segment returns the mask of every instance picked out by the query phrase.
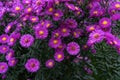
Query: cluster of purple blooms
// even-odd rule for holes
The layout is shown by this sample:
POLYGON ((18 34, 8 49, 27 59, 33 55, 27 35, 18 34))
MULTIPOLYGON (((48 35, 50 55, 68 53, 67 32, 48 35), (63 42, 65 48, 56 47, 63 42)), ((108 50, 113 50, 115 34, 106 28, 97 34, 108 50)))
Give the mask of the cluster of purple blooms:
MULTIPOLYGON (((64 5, 68 11, 72 11, 74 15, 78 17, 81 16, 85 16, 84 12, 79 6, 72 3, 73 1, 77 2, 74 0, 25 0, 6 0, 2 2, 0 2, 0 20, 2 20, 5 14, 5 13, 9 13, 11 17, 19 17, 15 20, 10 22, 11 23, 6 24, 5 28, 4 33, 0 35, 0 54, 5 55, 6 61, 7 62, 0 62, 0 73, 3 74, 7 72, 10 66, 11 67, 12 67, 16 65, 18 61, 16 57, 15 56, 15 52, 17 52, 11 48, 16 44, 17 40, 23 48, 28 48, 32 46, 36 40, 43 40, 48 39, 48 36, 51 35, 48 44, 49 47, 54 49, 55 50, 54 55, 54 59, 48 59, 44 65, 48 68, 53 68, 55 64, 55 61, 60 62, 64 60, 65 56, 64 50, 65 52, 65 50, 70 54, 68 55, 74 56, 78 55, 80 52, 80 46, 77 42, 73 41, 66 43, 63 40, 68 37, 72 37, 76 39, 77 39, 84 35, 84 31, 86 31, 89 36, 87 43, 83 46, 83 49, 94 49, 94 45, 103 41, 104 40, 110 45, 114 46, 117 50, 119 54, 120 52, 120 39, 115 36, 111 33, 112 27, 116 21, 120 20, 120 12, 119 14, 120 8, 120 2, 114 1, 116 0, 110 0, 108 4, 103 0, 90 0, 88 5, 86 7, 89 11, 89 17, 90 19, 94 18, 98 18, 99 20, 98 22, 87 24, 84 25, 86 29, 84 30, 79 28, 79 23, 73 18, 72 17, 64 19, 65 12, 61 9, 56 9, 55 6, 59 5, 64 3, 64 5), (25 34, 21 34, 21 30, 25 27, 30 27, 34 32, 34 34, 28 34, 30 33, 25 34), (50 31, 51 29, 55 27, 53 23, 58 21, 60 25, 51 32, 50 31), (51 18, 54 20, 50 20, 45 18, 46 16, 51 18), (102 3, 107 6, 105 8, 99 3, 102 3), (26 25, 30 24, 29 25, 29 26, 26 25)), ((40 69, 41 63, 38 59, 34 58, 31 58, 26 61, 25 66, 26 70, 30 72, 36 72, 40 69)), ((76 3, 83 4, 84 4, 84 0, 80 0, 76 3)))

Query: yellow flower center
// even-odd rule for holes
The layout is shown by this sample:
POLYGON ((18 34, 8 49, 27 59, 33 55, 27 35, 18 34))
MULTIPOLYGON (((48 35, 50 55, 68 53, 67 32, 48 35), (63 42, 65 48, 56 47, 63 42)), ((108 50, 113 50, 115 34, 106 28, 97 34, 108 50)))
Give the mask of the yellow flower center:
POLYGON ((96 29, 94 27, 90 27, 89 30, 92 31, 96 29))
POLYGON ((97 39, 101 36, 97 33, 95 35, 94 33, 94 38, 97 39))
POLYGON ((36 21, 36 18, 32 18, 32 21, 36 21))
POLYGON ((57 17, 60 15, 57 13, 53 14, 57 17))
POLYGON ((51 66, 54 64, 51 62, 49 62, 48 65, 51 66))
POLYGON ((8 38, 4 37, 3 36, 2 41, 6 41, 7 39, 8 38))
POLYGON ((80 12, 80 11, 78 11, 77 13, 79 16, 80 12))
POLYGON ((0 66, 0 69, 3 70, 5 69, 5 66, 1 65, 3 66, 0 66))
POLYGON ((59 35, 59 33, 55 33, 55 36, 58 37, 59 35))
POLYGON ((98 11, 94 11, 93 14, 98 14, 98 11))
POLYGON ((41 25, 45 25, 43 24, 46 22, 42 21, 41 25))
POLYGON ((28 8, 27 11, 30 12, 32 11, 32 8, 28 8))
POLYGON ((73 32, 73 35, 76 36, 78 34, 75 32, 73 32))
POLYGON ((107 21, 103 21, 102 25, 103 24, 105 25, 109 23, 107 21))
POLYGON ((49 8, 49 12, 52 12, 53 10, 53 8, 49 8))
POLYGON ((62 55, 60 54, 58 54, 57 58, 58 56, 58 59, 62 58, 62 55))
POLYGON ((42 35, 44 34, 44 31, 39 31, 39 34, 42 35))
POLYGON ((11 37, 10 42, 14 42, 14 38, 12 38, 11 37))
POLYGON ((62 31, 63 33, 67 32, 67 29, 63 28, 62 31))
POLYGON ((58 43, 58 40, 53 40, 53 43, 56 44, 58 43))
POLYGON ((47 28, 49 28, 51 24, 49 23, 45 26, 47 26, 47 28))
POLYGON ((120 8, 120 4, 116 4, 115 6, 116 8, 120 8))
POLYGON ((20 7, 16 7, 15 10, 18 11, 20 10, 20 7))
POLYGON ((1 48, 5 51, 6 49, 6 47, 1 48))

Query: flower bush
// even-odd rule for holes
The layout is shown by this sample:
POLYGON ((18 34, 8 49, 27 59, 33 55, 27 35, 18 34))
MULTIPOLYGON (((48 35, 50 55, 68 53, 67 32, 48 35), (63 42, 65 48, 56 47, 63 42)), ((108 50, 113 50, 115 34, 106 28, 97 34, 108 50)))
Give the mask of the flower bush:
POLYGON ((120 64, 119 66, 120 60, 120 56, 119 58, 120 50, 119 28, 120 26, 120 2, 116 0, 1 0, 0 3, 0 78, 4 80, 62 80, 116 80, 120 80, 120 64))

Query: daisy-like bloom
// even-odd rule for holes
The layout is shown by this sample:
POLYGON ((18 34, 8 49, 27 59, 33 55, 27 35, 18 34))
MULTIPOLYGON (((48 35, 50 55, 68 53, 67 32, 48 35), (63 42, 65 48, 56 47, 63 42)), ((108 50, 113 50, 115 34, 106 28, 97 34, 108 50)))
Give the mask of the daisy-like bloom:
POLYGON ((3 74, 7 72, 9 67, 8 66, 6 62, 0 62, 0 73, 3 74))
POLYGON ((100 18, 99 24, 101 27, 102 28, 107 28, 111 26, 111 20, 109 18, 105 18, 105 17, 101 19, 100 18))
POLYGON ((7 53, 5 57, 7 61, 11 59, 13 56, 14 58, 14 50, 10 49, 8 53, 7 53))
POLYGON ((93 31, 91 34, 90 32, 89 39, 93 42, 101 42, 104 38, 104 32, 101 30, 97 30, 93 31))
POLYGON ((49 41, 49 46, 52 48, 58 48, 56 47, 60 46, 61 42, 61 39, 59 38, 51 38, 49 41))
POLYGON ((50 59, 46 61, 45 66, 48 68, 53 68, 55 63, 53 59, 50 59))
POLYGON ((29 58, 31 59, 28 59, 25 65, 25 69, 26 68, 28 72, 37 72, 40 68, 40 64, 39 60, 38 60, 34 58, 29 58))
POLYGON ((23 5, 24 4, 28 4, 27 5, 31 3, 31 0, 22 0, 23 5))
POLYGON ((117 10, 120 10, 120 2, 113 2, 112 5, 113 8, 117 10))
POLYGON ((109 7, 108 10, 108 14, 112 15, 118 12, 117 11, 115 8, 111 7, 109 7))
POLYGON ((30 13, 34 10, 33 9, 31 6, 24 9, 25 14, 26 13, 30 13))
POLYGON ((9 60, 8 59, 8 64, 11 68, 12 67, 16 65, 18 60, 14 57, 9 60))
POLYGON ((90 25, 86 27, 86 31, 89 32, 91 32, 95 30, 96 28, 96 26, 94 25, 90 25))
POLYGON ((95 8, 94 10, 94 8, 90 10, 90 17, 97 17, 102 16, 105 12, 105 10, 101 8, 96 8, 98 9, 95 8))
POLYGON ((62 51, 66 48, 66 44, 63 43, 59 45, 55 50, 56 52, 61 51, 62 51))
POLYGON ((74 29, 72 33, 74 38, 80 38, 78 37, 82 36, 83 31, 80 29, 75 29, 75 31, 74 29))
POLYGON ((60 30, 58 28, 56 31, 55 29, 52 33, 52 37, 55 38, 60 38, 61 36, 60 30))
POLYGON ((64 60, 64 53, 60 51, 58 53, 57 51, 54 55, 54 59, 58 62, 60 62, 64 60))
POLYGON ((11 23, 8 24, 5 29, 5 33, 9 33, 9 32, 11 29, 13 25, 12 21, 11 23))
POLYGON ((49 20, 45 20, 45 22, 44 27, 47 28, 51 28, 53 25, 51 21, 49 20))
POLYGON ((22 36, 20 40, 20 43, 22 47, 26 47, 27 48, 31 46, 34 42, 34 37, 33 36, 29 34, 26 34, 22 36))
POLYGON ((60 27, 60 30, 61 36, 66 37, 70 35, 70 29, 66 27, 60 27))
POLYGON ((37 39, 43 39, 47 38, 48 34, 48 30, 44 27, 41 27, 35 30, 35 35, 37 39))
POLYGON ((47 13, 45 14, 52 15, 54 11, 54 8, 51 6, 49 6, 47 7, 45 12, 47 13))
POLYGON ((20 34, 18 33, 14 33, 10 35, 8 40, 8 44, 9 46, 13 46, 17 40, 20 36, 20 34))
POLYGON ((4 54, 8 52, 9 50, 9 46, 5 45, 1 45, 0 48, 0 53, 4 54))
POLYGON ((66 48, 67 52, 71 55, 77 55, 80 51, 80 47, 78 43, 74 42, 69 42, 71 43, 68 43, 66 48))
POLYGON ((105 36, 105 40, 107 41, 107 44, 112 45, 113 45, 113 39, 116 37, 114 35, 108 32, 106 32, 104 36, 105 36))
POLYGON ((76 20, 72 19, 69 19, 69 18, 65 20, 65 22, 69 28, 76 28, 78 24, 77 24, 76 20))
POLYGON ((13 12, 21 12, 23 8, 23 5, 18 2, 14 4, 16 5, 13 6, 13 12))
POLYGON ((88 8, 90 8, 91 9, 100 7, 100 3, 96 1, 92 1, 88 4, 88 8))
POLYGON ((34 23, 39 21, 39 18, 36 16, 31 16, 30 19, 30 21, 34 23))
POLYGON ((22 17, 21 18, 22 21, 24 22, 28 20, 30 16, 31 15, 27 14, 22 17))
POLYGON ((74 11, 75 10, 75 6, 73 4, 65 3, 66 7, 68 7, 70 10, 74 11))
POLYGON ((55 12, 54 10, 53 16, 53 20, 57 21, 61 19, 60 18, 63 16, 63 12, 60 10, 56 10, 55 12))
POLYGON ((0 43, 7 43, 8 39, 9 36, 6 34, 2 34, 0 37, 0 43))
POLYGON ((33 8, 34 7, 40 7, 45 5, 45 0, 36 0, 32 1, 33 8))
POLYGON ((113 15, 112 14, 111 18, 113 21, 120 20, 120 13, 117 13, 113 15))

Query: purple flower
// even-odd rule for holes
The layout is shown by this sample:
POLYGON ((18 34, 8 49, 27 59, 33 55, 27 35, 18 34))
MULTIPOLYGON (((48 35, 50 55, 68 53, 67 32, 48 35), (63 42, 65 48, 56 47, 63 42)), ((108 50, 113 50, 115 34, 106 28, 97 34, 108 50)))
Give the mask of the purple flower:
POLYGON ((120 10, 120 2, 113 2, 111 5, 111 7, 117 10, 120 10))
POLYGON ((23 5, 18 2, 16 3, 15 3, 12 10, 14 11, 12 12, 18 13, 16 12, 21 12, 23 8, 23 5))
POLYGON ((10 49, 8 53, 7 53, 5 57, 7 61, 11 59, 13 56, 14 58, 14 50, 10 49))
POLYGON ((51 21, 49 20, 45 20, 45 22, 44 27, 47 28, 51 28, 53 25, 51 21))
POLYGON ((31 3, 31 0, 22 0, 23 5, 24 4, 28 4, 27 5, 31 3))
POLYGON ((34 42, 34 37, 33 36, 29 34, 26 34, 22 36, 20 40, 20 43, 22 47, 26 47, 27 48, 31 46, 32 46, 32 45, 34 42))
POLYGON ((99 24, 101 27, 102 28, 107 28, 111 26, 111 20, 109 18, 105 18, 105 17, 101 19, 100 18, 99 24))
POLYGON ((72 19, 73 18, 69 19, 69 18, 65 20, 65 22, 69 28, 76 28, 78 24, 77 24, 76 20, 72 19))
POLYGON ((104 32, 101 30, 97 30, 93 31, 92 33, 90 33, 89 37, 90 41, 95 42, 101 42, 104 38, 104 32))
POLYGON ((54 8, 50 6, 49 5, 46 9, 46 14, 51 15, 53 14, 54 10, 54 8))
POLYGON ((83 31, 80 29, 76 29, 73 31, 72 32, 74 38, 78 38, 82 35, 83 31))
POLYGON ((90 25, 86 27, 86 31, 89 32, 91 32, 95 30, 96 28, 96 26, 94 25, 90 25))
POLYGON ((52 48, 57 48, 61 43, 61 39, 59 38, 51 38, 49 41, 49 46, 52 48))
POLYGON ((37 72, 40 68, 40 64, 39 60, 38 60, 34 58, 29 58, 31 59, 28 59, 25 65, 25 69, 26 68, 28 72, 37 72))
POLYGON ((75 10, 75 6, 73 4, 65 3, 66 7, 68 7, 70 10, 74 11, 75 10))
POLYGON ((48 30, 45 28, 43 27, 41 27, 35 30, 35 35, 37 39, 43 39, 47 38, 48 34, 48 30))
POLYGON ((66 37, 70 35, 70 29, 66 27, 60 27, 61 36, 66 37))
POLYGON ((57 51, 62 51, 66 48, 66 44, 63 43, 59 45, 55 50, 55 51, 59 52, 57 51))
POLYGON ((6 62, 0 62, 0 73, 3 74, 7 72, 8 70, 8 66, 6 62))
POLYGON ((55 12, 54 10, 53 16, 53 20, 57 21, 61 19, 60 18, 63 16, 63 12, 60 10, 56 10, 55 12))
POLYGON ((113 21, 120 20, 120 13, 117 13, 113 15, 112 14, 111 18, 113 21))
POLYGON ((0 37, 0 43, 7 43, 8 39, 9 36, 6 34, 2 34, 0 37))
POLYGON ((53 31, 52 32, 52 37, 55 38, 60 38, 61 36, 60 30, 58 29, 53 31))
POLYGON ((47 60, 45 64, 47 68, 53 68, 53 67, 55 63, 53 59, 48 59, 50 60, 47 60))
POLYGON ((9 50, 9 46, 5 45, 1 45, 0 48, 0 53, 4 54, 8 52, 9 50))
POLYGON ((54 55, 55 60, 58 62, 60 62, 64 60, 64 53, 60 51, 58 53, 57 51, 54 55))
POLYGON ((8 59, 8 64, 10 67, 14 67, 17 63, 18 60, 14 57, 12 58, 9 60, 8 59))
POLYGON ((101 8, 96 8, 98 9, 95 8, 94 10, 94 8, 90 10, 90 17, 99 17, 104 15, 105 11, 105 10, 101 8))
POLYGON ((71 43, 68 43, 66 48, 67 52, 71 55, 77 55, 80 51, 80 45, 79 47, 78 43, 74 42, 69 42, 71 43))
POLYGON ((11 29, 13 25, 12 21, 11 23, 8 24, 5 29, 5 33, 9 33, 9 32, 11 29))
POLYGON ((30 19, 30 21, 34 23, 39 21, 39 18, 36 16, 31 16, 30 19))

